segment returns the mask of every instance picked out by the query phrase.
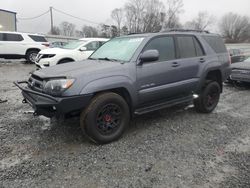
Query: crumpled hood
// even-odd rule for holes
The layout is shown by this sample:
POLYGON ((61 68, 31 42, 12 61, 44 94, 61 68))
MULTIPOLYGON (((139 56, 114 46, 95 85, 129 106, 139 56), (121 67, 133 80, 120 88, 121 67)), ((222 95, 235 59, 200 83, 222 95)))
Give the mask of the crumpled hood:
POLYGON ((97 77, 103 76, 112 72, 116 72, 117 74, 122 73, 122 72, 124 68, 123 64, 122 64, 118 62, 105 61, 93 60, 85 60, 83 61, 75 62, 58 65, 39 70, 34 72, 33 74, 38 76, 43 79, 47 78, 60 77, 74 77, 76 78, 80 76, 85 76, 89 75, 93 76, 93 74, 99 74, 99 76, 97 77))
POLYGON ((38 53, 41 54, 61 54, 70 53, 73 51, 71 50, 59 48, 49 48, 47 49, 42 50, 38 53))
POLYGON ((233 63, 231 66, 232 69, 239 69, 250 70, 250 62, 246 61, 248 62, 244 61, 246 62, 233 63))

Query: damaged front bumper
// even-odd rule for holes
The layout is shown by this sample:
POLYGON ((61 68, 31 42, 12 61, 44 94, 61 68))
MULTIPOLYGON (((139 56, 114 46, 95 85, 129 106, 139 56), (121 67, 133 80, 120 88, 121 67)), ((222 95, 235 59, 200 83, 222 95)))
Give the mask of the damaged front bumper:
POLYGON ((22 91, 22 94, 24 98, 22 102, 25 103, 29 103, 34 110, 34 114, 37 115, 42 115, 48 117, 50 117, 57 116, 57 117, 76 112, 83 110, 89 103, 93 95, 91 94, 85 95, 81 95, 66 97, 54 97, 50 95, 43 93, 35 91, 27 87, 28 83, 27 81, 18 81, 13 83, 22 91), (25 83, 26 87, 22 87, 25 83))

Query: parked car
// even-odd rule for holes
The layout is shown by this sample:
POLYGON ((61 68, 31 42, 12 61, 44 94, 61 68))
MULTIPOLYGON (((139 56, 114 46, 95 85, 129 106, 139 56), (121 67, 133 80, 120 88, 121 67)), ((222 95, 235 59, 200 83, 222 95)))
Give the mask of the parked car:
POLYGON ((245 60, 245 56, 243 50, 239 49, 229 49, 229 51, 231 58, 231 63, 240 62, 244 61, 245 60))
POLYGON ((242 82, 250 82, 250 58, 246 59, 245 61, 232 64, 232 73, 230 77, 230 80, 242 82))
POLYGON ((199 112, 204 113, 210 113, 216 108, 222 91, 223 82, 230 74, 230 60, 229 55, 221 37, 215 34, 211 34, 207 32, 197 32, 185 30, 171 30, 167 32, 129 35, 115 38, 106 43, 97 50, 85 61, 51 67, 34 72, 27 81, 14 82, 21 89, 24 98, 23 103, 29 102, 34 109, 36 115, 43 115, 49 117, 66 115, 67 116, 80 115, 80 120, 81 128, 92 141, 103 144, 116 140, 121 136, 129 124, 130 118, 134 115, 139 115, 179 104, 194 102, 195 109, 199 112), (22 84, 28 85, 24 88, 22 84))
POLYGON ((60 41, 54 41, 56 42, 51 42, 50 44, 50 48, 61 48, 66 45, 68 44, 68 42, 60 41))
POLYGON ((36 64, 38 68, 43 68, 53 66, 59 64, 70 63, 68 62, 78 61, 86 59, 97 49, 107 41, 110 39, 102 38, 84 38, 79 40, 71 42, 60 48, 53 48, 47 49, 40 51, 36 59, 36 64))
POLYGON ((37 55, 40 50, 48 48, 49 44, 48 42, 43 35, 15 32, 8 32, 0 31, 0 58, 11 59, 17 59, 24 58, 28 61, 26 62, 34 63, 37 55))

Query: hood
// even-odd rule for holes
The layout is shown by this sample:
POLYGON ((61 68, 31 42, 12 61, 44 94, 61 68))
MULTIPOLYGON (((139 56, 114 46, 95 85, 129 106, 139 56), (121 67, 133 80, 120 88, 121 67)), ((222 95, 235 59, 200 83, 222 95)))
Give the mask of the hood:
POLYGON ((241 69, 250 70, 250 62, 248 61, 243 62, 235 63, 231 64, 231 68, 234 69, 241 69))
POLYGON ((47 78, 62 77, 74 77, 85 76, 92 75, 90 76, 97 75, 98 73, 99 76, 108 74, 114 71, 118 74, 122 72, 124 68, 124 64, 117 62, 93 60, 85 60, 83 61, 75 62, 58 65, 39 70, 40 71, 35 71, 33 74, 38 76, 43 79, 47 78))
POLYGON ((72 52, 73 51, 69 49, 55 48, 48 48, 43 50, 42 50, 38 53, 41 54, 63 54, 72 52))

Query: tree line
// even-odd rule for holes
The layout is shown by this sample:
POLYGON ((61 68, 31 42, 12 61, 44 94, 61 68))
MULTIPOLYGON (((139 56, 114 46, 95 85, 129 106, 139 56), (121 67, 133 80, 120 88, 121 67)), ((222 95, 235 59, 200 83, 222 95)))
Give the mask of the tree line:
POLYGON ((114 9, 110 16, 113 22, 111 25, 103 24, 96 26, 84 25, 80 30, 76 29, 76 25, 68 22, 63 22, 58 26, 54 27, 50 32, 51 34, 60 35, 80 37, 106 37, 110 38, 131 33, 157 32, 173 28, 177 29, 181 28, 199 30, 208 30, 211 28, 218 28, 219 33, 225 38, 226 42, 250 42, 250 18, 246 16, 242 16, 235 13, 227 13, 222 18, 218 19, 204 11, 200 12, 191 20, 184 23, 180 23, 180 16, 184 11, 183 6, 184 8, 183 0, 167 0, 165 5, 161 0, 128 0, 123 7, 114 9))

